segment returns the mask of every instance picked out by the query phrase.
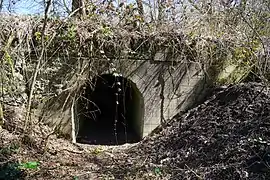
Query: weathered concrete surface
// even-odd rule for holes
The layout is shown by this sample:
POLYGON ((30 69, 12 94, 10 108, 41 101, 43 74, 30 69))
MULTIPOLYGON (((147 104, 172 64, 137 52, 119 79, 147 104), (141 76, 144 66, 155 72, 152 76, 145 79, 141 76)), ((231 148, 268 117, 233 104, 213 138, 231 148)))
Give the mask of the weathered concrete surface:
MULTIPOLYGON (((139 108, 137 114, 138 118, 134 125, 141 136, 144 137, 163 122, 171 118, 180 112, 184 112, 190 108, 205 95, 205 90, 207 86, 207 83, 205 75, 199 63, 186 61, 174 60, 175 62, 148 60, 143 61, 137 60, 128 60, 125 59, 121 60, 113 61, 113 68, 108 67, 103 69, 99 74, 104 74, 116 72, 133 82, 134 88, 138 90, 138 94, 143 97, 138 100, 139 108)), ((73 97, 81 93, 72 91, 72 94, 68 92, 63 92, 48 105, 50 111, 47 111, 45 107, 42 119, 46 122, 56 127, 61 132, 70 136, 71 136, 72 122, 72 112, 74 112, 73 120, 75 120, 75 129, 78 129, 78 124, 76 116, 76 100, 72 110, 72 97, 73 97)))
POLYGON ((154 129, 161 124, 162 120, 166 120, 171 118, 178 113, 182 111, 183 112, 191 107, 205 94, 204 91, 206 86, 205 77, 203 72, 199 64, 195 63, 179 63, 173 67, 171 63, 165 63, 152 61, 146 61, 136 65, 133 69, 136 69, 131 73, 129 74, 125 72, 124 73, 130 80, 136 84, 139 90, 142 94, 144 99, 144 106, 142 103, 142 107, 144 107, 143 131, 142 135, 143 137, 149 134, 154 129))

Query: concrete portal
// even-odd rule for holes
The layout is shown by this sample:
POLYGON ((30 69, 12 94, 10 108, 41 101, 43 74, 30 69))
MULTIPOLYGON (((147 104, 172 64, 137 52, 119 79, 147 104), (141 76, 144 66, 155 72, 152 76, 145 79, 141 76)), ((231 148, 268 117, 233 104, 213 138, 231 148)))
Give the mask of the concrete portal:
POLYGON ((91 144, 110 145, 114 145, 137 142, 141 140, 143 135, 143 121, 144 107, 142 107, 140 102, 143 101, 142 95, 134 83, 130 80, 121 76, 112 74, 104 74, 95 78, 91 83, 84 86, 84 92, 78 101, 77 108, 77 117, 79 124, 77 139, 77 142, 91 144))
MULTIPOLYGON (((154 129, 161 125, 161 121, 167 121, 177 114, 182 114, 192 107, 203 98, 207 91, 209 80, 200 64, 196 62, 172 60, 179 63, 169 63, 157 61, 146 61, 128 60, 114 60, 114 66, 105 66, 100 72, 102 75, 93 79, 89 84, 85 84, 83 89, 76 91, 75 100, 73 102, 73 97, 71 92, 65 91, 55 98, 50 101, 46 106, 50 110, 45 109, 42 116, 45 122, 55 127, 59 127, 59 131, 68 137, 72 137, 73 142, 78 142, 89 141, 90 144, 121 144, 127 142, 135 142, 152 133, 154 129), (120 81, 119 104, 116 112, 116 93, 118 88, 117 81, 120 81), (113 75, 113 71, 123 75, 121 76, 113 75), (116 131, 114 130, 115 126, 115 118, 117 118, 116 131)), ((85 79, 92 77, 85 73, 85 79)))

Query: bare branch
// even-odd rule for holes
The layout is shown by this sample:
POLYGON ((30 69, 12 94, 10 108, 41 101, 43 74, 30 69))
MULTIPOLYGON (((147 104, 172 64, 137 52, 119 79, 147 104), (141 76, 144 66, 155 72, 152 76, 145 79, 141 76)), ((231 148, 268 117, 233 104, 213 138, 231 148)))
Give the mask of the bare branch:
MULTIPOLYGON (((30 90, 30 91, 27 104, 27 109, 26 113, 25 124, 24 131, 26 131, 29 124, 31 108, 31 103, 33 96, 34 89, 38 73, 40 69, 41 63, 43 59, 44 54, 46 50, 45 39, 45 32, 48 18, 48 14, 51 3, 52 0, 48 0, 46 3, 46 6, 44 14, 44 21, 42 29, 41 36, 42 50, 35 68, 31 85, 30 90)), ((31 125, 31 122, 30 123, 31 125)))

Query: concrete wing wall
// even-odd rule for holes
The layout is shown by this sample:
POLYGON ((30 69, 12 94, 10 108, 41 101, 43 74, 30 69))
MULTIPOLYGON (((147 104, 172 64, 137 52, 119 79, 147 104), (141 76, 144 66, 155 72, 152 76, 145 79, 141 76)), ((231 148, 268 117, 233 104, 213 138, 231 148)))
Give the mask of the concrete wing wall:
POLYGON ((142 94, 144 99, 144 112, 143 137, 151 133, 155 128, 161 124, 162 120, 164 121, 169 119, 176 115, 177 113, 186 111, 196 103, 200 99, 204 96, 205 92, 206 85, 205 76, 202 69, 198 63, 183 62, 173 66, 169 63, 156 63, 152 61, 143 61, 145 62, 130 63, 129 72, 125 72, 126 76, 133 82, 134 82, 142 94))

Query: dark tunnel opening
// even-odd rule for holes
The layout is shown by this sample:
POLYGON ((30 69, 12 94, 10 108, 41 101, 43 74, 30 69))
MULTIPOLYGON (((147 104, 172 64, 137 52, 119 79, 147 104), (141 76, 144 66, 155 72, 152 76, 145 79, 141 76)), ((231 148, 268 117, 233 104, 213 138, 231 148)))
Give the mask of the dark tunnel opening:
POLYGON ((84 86, 84 92, 80 97, 77 104, 77 118, 79 121, 78 131, 76 141, 80 143, 106 145, 119 145, 127 143, 134 143, 138 142, 142 139, 143 123, 143 118, 144 108, 142 95, 134 83, 126 78, 117 75, 109 74, 105 74, 95 78, 91 83, 84 86))

